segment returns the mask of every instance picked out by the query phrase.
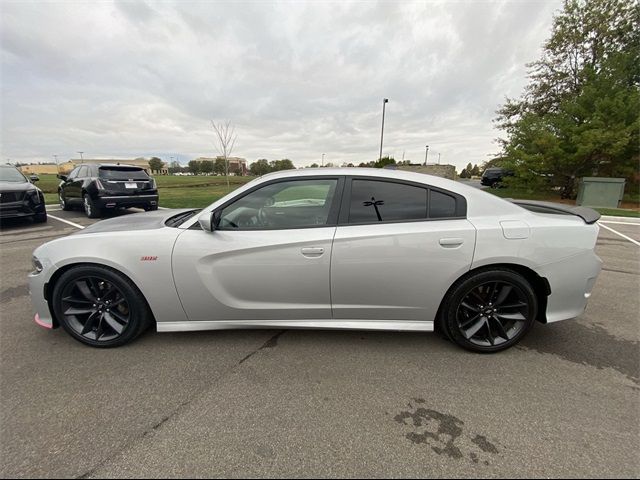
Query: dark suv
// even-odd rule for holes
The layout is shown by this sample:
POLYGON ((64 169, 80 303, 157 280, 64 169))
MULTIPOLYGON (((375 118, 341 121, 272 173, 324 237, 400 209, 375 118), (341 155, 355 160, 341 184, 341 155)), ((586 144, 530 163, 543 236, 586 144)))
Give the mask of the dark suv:
POLYGON ((503 168, 497 167, 492 167, 486 169, 481 178, 481 184, 487 186, 494 188, 500 187, 500 183, 505 176, 513 176, 513 172, 509 170, 503 168))
POLYGON ((14 218, 31 217, 34 221, 39 223, 48 221, 45 206, 44 196, 41 190, 30 182, 38 181, 38 176, 32 175, 30 180, 25 177, 19 170, 12 165, 0 165, 0 218, 14 218))
POLYGON ((147 175, 144 169, 135 166, 112 164, 83 164, 78 166, 67 175, 57 175, 62 180, 58 188, 60 205, 63 210, 68 210, 76 206, 82 206, 90 219, 100 217, 104 210, 122 208, 137 207, 155 211, 158 207, 158 194, 155 180, 147 175))

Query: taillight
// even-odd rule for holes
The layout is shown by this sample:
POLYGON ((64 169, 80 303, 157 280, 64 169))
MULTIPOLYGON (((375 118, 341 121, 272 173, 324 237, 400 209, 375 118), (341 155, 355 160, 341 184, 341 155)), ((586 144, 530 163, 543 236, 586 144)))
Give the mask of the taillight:
POLYGON ((96 179, 95 182, 95 184, 98 190, 105 190, 104 186, 103 185, 99 179, 96 179))

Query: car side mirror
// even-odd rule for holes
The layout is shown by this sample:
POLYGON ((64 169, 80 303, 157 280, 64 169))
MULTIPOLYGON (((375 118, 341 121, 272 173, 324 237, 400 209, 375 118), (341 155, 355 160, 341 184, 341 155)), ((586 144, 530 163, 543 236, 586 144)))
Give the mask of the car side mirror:
POLYGON ((220 211, 215 211, 211 212, 205 212, 199 215, 198 221, 202 229, 208 232, 212 232, 216 230, 220 220, 220 211))
POLYGON ((36 175, 32 175, 31 174, 30 179, 32 182, 36 182, 39 181, 39 177, 36 175))
POLYGON ((67 176, 65 175, 58 174, 57 177, 58 178, 63 181, 67 181, 67 176))

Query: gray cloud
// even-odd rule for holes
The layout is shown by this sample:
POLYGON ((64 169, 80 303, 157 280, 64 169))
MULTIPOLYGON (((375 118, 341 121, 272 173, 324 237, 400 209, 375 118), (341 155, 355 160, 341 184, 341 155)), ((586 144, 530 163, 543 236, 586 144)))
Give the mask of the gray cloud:
POLYGON ((214 152, 209 120, 231 119, 236 124, 238 139, 235 153, 248 159, 289 157, 299 166, 315 162, 326 152, 326 161, 359 163, 378 157, 382 97, 388 97, 384 153, 421 162, 425 144, 430 144, 430 160, 442 153, 442 161, 462 167, 469 162, 480 163, 497 150, 493 140, 498 134, 491 122, 496 108, 506 96, 518 95, 525 83, 525 63, 536 59, 561 0, 511 2, 291 2, 187 2, 43 3, 3 2, 0 7, 2 62, 1 78, 2 160, 49 161, 54 153, 65 159, 82 150, 92 157, 179 156, 183 160, 214 152))

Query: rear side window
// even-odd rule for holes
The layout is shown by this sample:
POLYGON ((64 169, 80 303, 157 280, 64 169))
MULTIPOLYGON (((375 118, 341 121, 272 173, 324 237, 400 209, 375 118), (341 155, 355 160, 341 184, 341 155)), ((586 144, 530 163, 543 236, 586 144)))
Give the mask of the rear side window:
POLYGON ((429 214, 429 218, 439 218, 456 217, 456 200, 453 196, 433 190, 430 191, 429 214))
POLYGON ((361 180, 352 180, 351 198, 348 221, 350 223, 366 223, 382 221, 397 221, 422 219, 427 218, 427 211, 428 189, 404 184, 381 181, 361 180))
POLYGON ((81 166, 77 176, 80 178, 84 178, 88 176, 87 173, 87 167, 85 166, 81 166))
POLYGON ((120 181, 133 180, 140 180, 145 181, 149 179, 149 178, 145 171, 141 169, 122 167, 100 167, 99 172, 99 177, 103 179, 120 181))

